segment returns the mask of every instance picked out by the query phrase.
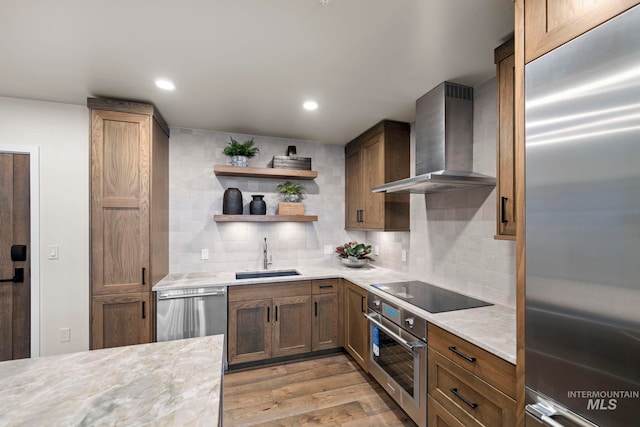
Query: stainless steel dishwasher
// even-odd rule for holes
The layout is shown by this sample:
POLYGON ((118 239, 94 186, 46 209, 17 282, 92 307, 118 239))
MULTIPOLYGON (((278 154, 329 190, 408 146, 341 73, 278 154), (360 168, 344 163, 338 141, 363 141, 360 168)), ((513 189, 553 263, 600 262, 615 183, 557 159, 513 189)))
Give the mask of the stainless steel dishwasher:
POLYGON ((221 334, 225 335, 223 356, 225 369, 227 368, 227 353, 226 346, 227 324, 227 286, 221 286, 162 290, 157 293, 157 341, 165 341, 221 334))

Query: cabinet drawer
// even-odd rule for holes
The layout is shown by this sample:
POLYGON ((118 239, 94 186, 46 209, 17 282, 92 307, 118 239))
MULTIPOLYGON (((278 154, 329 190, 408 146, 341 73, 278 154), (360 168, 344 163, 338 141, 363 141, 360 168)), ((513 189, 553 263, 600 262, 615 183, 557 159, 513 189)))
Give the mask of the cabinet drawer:
POLYGON ((429 347, 439 352, 454 361, 460 366, 466 369, 498 389, 514 400, 516 395, 515 366, 505 360, 486 351, 463 339, 429 323, 428 328, 428 341, 429 347))
POLYGON ((428 350, 428 381, 429 395, 439 403, 465 426, 476 425, 500 427, 510 427, 515 425, 515 401, 506 395, 433 349, 428 350))
POLYGON ((338 293, 339 291, 340 279, 333 278, 331 279, 324 279, 312 280, 312 295, 331 293, 338 293))
POLYGON ((441 405, 430 396, 428 398, 428 426, 433 427, 470 427, 464 425, 457 419, 452 415, 441 405))
POLYGON ((229 286, 228 291, 228 301, 245 301, 265 299, 282 297, 307 295, 311 295, 311 280, 303 281, 281 282, 274 283, 253 284, 234 286, 229 286))

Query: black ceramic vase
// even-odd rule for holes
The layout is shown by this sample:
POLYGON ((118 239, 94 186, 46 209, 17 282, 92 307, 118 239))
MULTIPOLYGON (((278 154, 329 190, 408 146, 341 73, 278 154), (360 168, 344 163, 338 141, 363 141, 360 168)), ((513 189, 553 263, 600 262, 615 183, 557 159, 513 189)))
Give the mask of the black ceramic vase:
POLYGON ((264 195, 252 195, 253 200, 250 203, 250 214, 253 215, 265 215, 266 213, 266 204, 264 200, 263 199, 264 195))
POLYGON ((243 207, 242 194, 240 190, 236 188, 229 188, 224 192, 223 201, 223 214, 228 215, 241 215, 243 212, 243 207))

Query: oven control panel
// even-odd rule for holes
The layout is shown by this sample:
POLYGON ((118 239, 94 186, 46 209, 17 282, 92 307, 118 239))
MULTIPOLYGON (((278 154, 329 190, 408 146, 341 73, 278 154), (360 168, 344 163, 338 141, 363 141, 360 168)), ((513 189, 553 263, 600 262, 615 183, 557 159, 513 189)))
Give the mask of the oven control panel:
POLYGON ((368 294, 368 305, 369 309, 378 313, 395 324, 419 338, 425 342, 427 341, 427 321, 423 318, 416 314, 399 306, 388 299, 379 296, 370 292, 368 294))

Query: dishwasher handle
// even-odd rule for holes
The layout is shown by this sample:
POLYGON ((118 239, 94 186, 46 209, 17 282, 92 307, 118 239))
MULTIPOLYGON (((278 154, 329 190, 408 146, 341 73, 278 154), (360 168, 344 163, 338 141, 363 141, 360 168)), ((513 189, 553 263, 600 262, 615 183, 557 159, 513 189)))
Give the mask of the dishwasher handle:
POLYGON ((212 296, 225 296, 227 290, 223 289, 217 289, 211 291, 199 293, 183 293, 177 294, 171 295, 173 294, 166 294, 158 293, 158 300, 182 299, 185 298, 205 297, 212 296))

